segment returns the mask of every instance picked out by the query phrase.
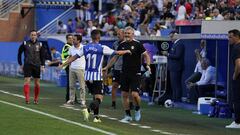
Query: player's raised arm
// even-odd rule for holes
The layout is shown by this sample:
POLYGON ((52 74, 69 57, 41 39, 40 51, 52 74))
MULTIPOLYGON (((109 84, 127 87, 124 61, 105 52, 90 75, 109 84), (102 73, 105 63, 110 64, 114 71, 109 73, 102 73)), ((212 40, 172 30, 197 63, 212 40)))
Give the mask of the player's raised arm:
POLYGON ((61 65, 59 65, 59 69, 60 67, 61 69, 67 65, 68 65, 72 62, 79 58, 79 55, 73 55, 75 56, 71 56, 66 62, 61 65))
POLYGON ((114 52, 118 55, 131 54, 131 51, 129 50, 122 50, 114 52))

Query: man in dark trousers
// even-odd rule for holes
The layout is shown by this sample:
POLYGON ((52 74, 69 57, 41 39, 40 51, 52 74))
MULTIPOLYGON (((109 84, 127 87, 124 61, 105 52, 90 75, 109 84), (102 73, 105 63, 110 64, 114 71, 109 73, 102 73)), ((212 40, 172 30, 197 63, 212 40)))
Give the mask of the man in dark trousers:
POLYGON ((231 51, 230 53, 231 57, 234 67, 234 71, 232 79, 232 98, 234 111, 235 115, 235 119, 231 124, 226 126, 226 128, 236 128, 240 129, 240 31, 236 29, 228 31, 229 43, 231 46, 231 51))
MULTIPOLYGON (((66 37, 67 43, 63 46, 62 51, 62 55, 61 53, 62 59, 62 63, 66 62, 69 57, 69 49, 73 44, 73 35, 71 34, 67 34, 66 37)), ((65 96, 66 102, 69 100, 69 66, 68 66, 64 67, 64 68, 66 72, 67 79, 66 82, 67 80, 66 93, 66 98, 65 96)))
POLYGON ((34 104, 38 104, 38 98, 40 90, 40 72, 44 70, 44 65, 45 61, 44 56, 44 49, 42 45, 42 43, 37 40, 37 32, 34 30, 33 29, 30 33, 30 40, 26 41, 23 42, 19 48, 18 53, 18 63, 20 66, 20 67, 24 74, 24 92, 26 105, 30 103, 30 85, 31 77, 35 78, 34 79, 34 104), (22 54, 24 51, 24 64, 22 64, 22 54))
POLYGON ((174 102, 179 101, 181 100, 182 90, 182 73, 184 65, 184 44, 182 44, 179 40, 181 39, 177 39, 178 37, 176 36, 178 36, 176 32, 171 32, 170 35, 170 39, 172 40, 173 44, 169 52, 170 53, 165 52, 161 52, 164 53, 162 54, 168 57, 168 69, 170 73, 170 80, 172 91, 172 98, 174 102))
MULTIPOLYGON (((112 60, 112 59, 110 60, 106 67, 103 68, 103 70, 106 70, 105 74, 106 72, 107 74, 107 70, 111 67, 112 67, 113 63, 114 60, 115 64, 114 62, 113 72, 113 76, 112 91, 112 106, 115 110, 116 108, 116 97, 117 91, 119 87, 120 83, 120 75, 122 67, 122 57, 118 57, 117 61, 116 59, 112 60)), ((113 43, 113 49, 116 50, 117 50, 118 47, 121 42, 123 42, 124 38, 124 30, 120 29, 117 32, 117 34, 118 40, 113 43)), ((111 58, 115 58, 117 57, 113 57, 111 58)))

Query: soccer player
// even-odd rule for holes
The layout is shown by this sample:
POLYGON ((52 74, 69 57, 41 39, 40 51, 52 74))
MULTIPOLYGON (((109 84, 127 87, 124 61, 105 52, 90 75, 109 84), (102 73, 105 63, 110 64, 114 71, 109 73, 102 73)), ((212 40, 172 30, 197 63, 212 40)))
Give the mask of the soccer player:
POLYGON ((37 40, 37 31, 33 30, 30 33, 30 40, 26 41, 23 42, 19 48, 18 53, 18 64, 19 64, 21 69, 24 73, 24 92, 26 105, 30 103, 30 87, 31 75, 34 79, 34 104, 38 104, 38 98, 40 90, 40 72, 43 71, 44 71, 44 65, 45 61, 44 54, 44 49, 42 45, 42 43, 37 40), (22 64, 22 53, 24 53, 24 64, 22 64))
POLYGON ((79 52, 79 53, 70 58, 64 63, 60 67, 60 68, 66 65, 67 65, 78 58, 84 55, 85 57, 86 62, 85 69, 85 76, 84 76, 87 86, 90 91, 92 91, 92 95, 94 95, 94 99, 93 100, 90 104, 88 110, 87 108, 83 109, 84 120, 87 121, 89 116, 90 111, 93 111, 94 115, 94 119, 93 122, 101 122, 101 121, 98 115, 99 113, 99 106, 103 99, 102 80, 102 68, 103 56, 106 55, 110 55, 114 54, 123 55, 127 53, 132 53, 128 50, 119 51, 115 51, 106 46, 102 45, 99 43, 100 39, 100 31, 98 30, 93 30, 91 33, 92 42, 83 47, 79 52))

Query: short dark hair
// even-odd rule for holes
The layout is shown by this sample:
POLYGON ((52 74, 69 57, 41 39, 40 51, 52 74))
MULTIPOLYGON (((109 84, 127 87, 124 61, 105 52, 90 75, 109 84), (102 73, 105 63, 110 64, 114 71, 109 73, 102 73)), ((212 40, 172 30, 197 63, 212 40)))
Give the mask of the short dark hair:
POLYGON ((228 31, 228 34, 232 33, 234 37, 240 37, 240 31, 236 29, 235 29, 228 31))
POLYGON ((58 25, 62 25, 64 23, 62 21, 58 21, 58 25))
POLYGON ((37 33, 38 32, 34 29, 30 31, 30 33, 35 32, 37 33))
POLYGON ((179 33, 175 30, 174 30, 170 32, 169 35, 173 34, 177 34, 179 33))
POLYGON ((74 37, 76 37, 78 41, 80 41, 81 43, 82 39, 82 36, 79 34, 75 34, 74 37))
POLYGON ((51 47, 50 50, 52 51, 57 49, 55 47, 51 47))
POLYGON ((204 63, 208 65, 209 67, 211 64, 211 63, 209 59, 205 57, 201 59, 201 63, 204 63))
POLYGON ((92 39, 96 39, 98 37, 96 36, 101 36, 101 34, 100 30, 96 29, 91 32, 91 37, 92 39))
POLYGON ((67 34, 66 37, 67 40, 69 37, 70 36, 74 36, 71 34, 67 34))

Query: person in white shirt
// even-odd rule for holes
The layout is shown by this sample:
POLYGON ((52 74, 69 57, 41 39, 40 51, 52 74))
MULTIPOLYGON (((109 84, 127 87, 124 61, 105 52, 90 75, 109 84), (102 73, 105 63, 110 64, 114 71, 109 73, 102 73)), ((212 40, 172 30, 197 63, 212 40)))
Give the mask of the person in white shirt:
POLYGON ((200 61, 204 58, 205 58, 207 53, 206 50, 206 40, 201 40, 200 45, 200 51, 199 49, 195 49, 195 53, 197 61, 197 63, 195 67, 194 72, 187 80, 186 78, 185 84, 188 86, 189 83, 194 83, 200 80, 202 73, 203 69, 202 71, 201 63, 200 61))
POLYGON ((93 24, 92 20, 88 20, 87 23, 88 24, 87 29, 87 36, 90 37, 91 35, 91 31, 97 29, 93 24))
POLYGON ((59 21, 57 27, 57 34, 65 34, 67 31, 67 25, 65 24, 61 21, 59 21))
POLYGON ((179 7, 177 12, 177 16, 176 20, 185 20, 186 18, 186 9, 184 5, 185 3, 185 1, 181 0, 180 3, 180 7, 179 7))
POLYGON ((214 14, 213 19, 214 20, 224 20, 224 18, 220 13, 218 9, 214 9, 213 12, 213 16, 214 14))
MULTIPOLYGON (((73 105, 76 97, 75 98, 76 92, 76 84, 77 80, 79 82, 80 90, 80 102, 81 106, 85 107, 86 106, 85 103, 86 103, 85 94, 86 93, 85 86, 84 74, 85 70, 85 58, 84 56, 82 57, 77 59, 73 62, 71 63, 69 73, 69 84, 70 92, 69 99, 70 99, 67 103, 67 105, 73 105)), ((83 46, 81 43, 82 39, 82 36, 80 35, 74 35, 73 39, 74 45, 75 46, 70 47, 69 51, 69 55, 70 57, 75 55, 80 51, 83 46)))
POLYGON ((188 84, 188 88, 190 88, 190 93, 192 92, 195 93, 191 96, 195 96, 195 103, 199 97, 210 96, 211 96, 215 89, 216 79, 216 68, 210 65, 210 61, 206 58, 203 58, 201 61, 201 66, 203 70, 202 73, 201 79, 195 83, 190 83, 188 84))

